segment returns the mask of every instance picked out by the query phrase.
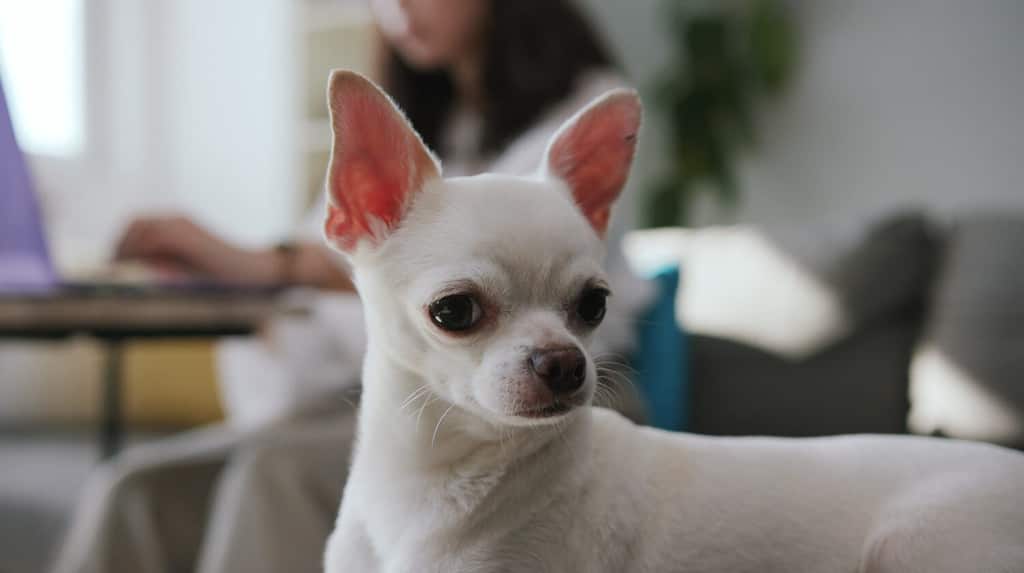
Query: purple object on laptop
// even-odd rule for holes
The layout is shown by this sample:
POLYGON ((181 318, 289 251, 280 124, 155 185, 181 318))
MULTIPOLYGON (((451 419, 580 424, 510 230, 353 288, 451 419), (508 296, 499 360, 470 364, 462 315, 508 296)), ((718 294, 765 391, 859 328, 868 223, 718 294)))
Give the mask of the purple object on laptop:
POLYGON ((40 212, 25 158, 17 143, 3 88, 0 81, 0 292, 38 292, 52 289, 57 286, 58 280, 47 249, 40 212))

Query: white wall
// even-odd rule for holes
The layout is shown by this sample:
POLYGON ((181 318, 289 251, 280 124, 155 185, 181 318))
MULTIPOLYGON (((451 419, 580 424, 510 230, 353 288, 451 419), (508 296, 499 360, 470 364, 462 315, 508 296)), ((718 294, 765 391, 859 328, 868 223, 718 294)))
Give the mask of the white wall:
MULTIPOLYGON (((970 209, 1010 207, 1024 210, 1024 12, 1024 1, 1010 0, 792 0, 802 37, 798 73, 786 96, 759 109, 760 145, 743 160, 742 179, 743 201, 734 215, 703 213, 702 222, 731 219, 781 226, 813 221, 852 227, 890 209, 919 204, 941 214, 970 209)), ((657 17, 659 0, 589 0, 629 69, 640 80, 648 80, 664 61, 665 31, 657 17)), ((654 166, 663 159, 645 157, 639 166, 654 166)), ((659 150, 648 146, 642 153, 656 156, 659 150)), ((642 167, 635 177, 646 175, 642 167)))
POLYGON ((815 218, 838 224, 861 222, 894 207, 919 204, 941 214, 976 209, 1011 207, 1024 211, 1024 6, 1019 0, 803 0, 797 4, 803 34, 801 68, 789 94, 779 103, 761 110, 762 144, 747 165, 744 180, 745 200, 738 216, 743 220, 784 224, 815 218))

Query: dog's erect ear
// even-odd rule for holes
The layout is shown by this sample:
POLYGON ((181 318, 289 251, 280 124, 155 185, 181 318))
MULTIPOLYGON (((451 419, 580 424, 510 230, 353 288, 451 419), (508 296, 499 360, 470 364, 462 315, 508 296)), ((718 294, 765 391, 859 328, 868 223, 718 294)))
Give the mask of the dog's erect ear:
POLYGON ((612 205, 625 184, 633 158, 642 116, 642 106, 635 90, 618 89, 609 92, 595 100, 563 125, 552 139, 545 156, 546 173, 567 182, 575 201, 598 235, 603 236, 607 229, 612 205))
POLYGON ((329 81, 328 98, 333 134, 333 145, 328 172, 328 213, 325 225, 325 235, 331 244, 343 251, 352 251, 364 238, 378 244, 399 225, 412 197, 427 181, 440 176, 440 167, 403 115, 383 92, 367 79, 353 72, 333 71, 329 81))

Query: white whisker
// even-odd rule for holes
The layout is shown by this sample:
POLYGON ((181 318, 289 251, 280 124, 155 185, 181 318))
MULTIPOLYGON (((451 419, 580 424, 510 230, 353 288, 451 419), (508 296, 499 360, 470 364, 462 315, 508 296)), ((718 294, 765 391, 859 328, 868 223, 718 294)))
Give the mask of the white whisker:
POLYGON ((435 443, 436 438, 439 430, 445 418, 455 405, 456 404, 451 404, 445 411, 439 419, 435 427, 432 437, 431 444, 431 448, 433 448, 435 443))
POLYGON ((428 406, 435 398, 433 394, 428 394, 426 399, 425 399, 418 412, 416 418, 416 426, 417 430, 418 430, 422 416, 425 410, 428 406))
POLYGON ((400 411, 403 411, 418 399, 428 392, 428 388, 424 385, 420 385, 403 401, 399 408, 400 411))

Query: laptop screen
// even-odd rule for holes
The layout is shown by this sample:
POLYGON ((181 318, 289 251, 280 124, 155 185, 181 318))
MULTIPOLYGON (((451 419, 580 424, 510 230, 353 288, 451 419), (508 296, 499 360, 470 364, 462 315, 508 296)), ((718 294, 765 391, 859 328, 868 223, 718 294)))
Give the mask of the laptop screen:
POLYGON ((25 158, 17 143, 2 82, 0 78, 0 292, 27 292, 45 290, 55 287, 58 281, 48 253, 39 207, 25 158))

